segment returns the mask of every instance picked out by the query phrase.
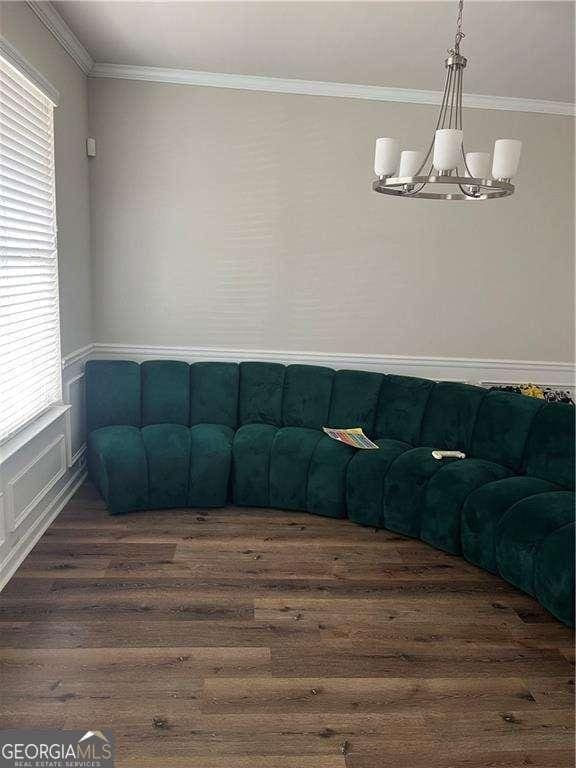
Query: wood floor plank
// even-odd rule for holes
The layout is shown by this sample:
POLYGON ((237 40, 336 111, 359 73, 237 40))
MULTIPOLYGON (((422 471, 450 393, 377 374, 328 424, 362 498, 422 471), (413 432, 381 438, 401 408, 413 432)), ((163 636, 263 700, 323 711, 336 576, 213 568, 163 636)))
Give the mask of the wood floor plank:
POLYGON ((111 517, 95 490, 86 483, 56 519, 0 595, 0 721, 3 727, 110 728, 115 736, 119 768, 453 768, 574 768, 573 631, 561 625, 530 597, 464 561, 397 534, 301 513, 249 508, 162 510, 111 517))
POLYGON ((72 574, 65 580, 54 580, 50 590, 52 597, 57 593, 63 596, 98 591, 123 592, 138 591, 142 594, 156 593, 161 589, 167 592, 193 592, 197 595, 245 595, 250 599, 282 597, 281 609, 301 598, 338 599, 350 601, 371 599, 411 603, 414 598, 426 603, 445 598, 453 604, 458 601, 466 608, 468 598, 488 608, 495 617, 505 611, 515 623, 523 623, 517 613, 517 607, 531 607, 531 598, 520 593, 513 594, 501 580, 494 591, 487 583, 449 579, 445 581, 383 580, 379 582, 328 578, 312 573, 306 578, 285 576, 228 569, 226 574, 206 573, 201 577, 192 577, 189 571, 180 569, 181 564, 146 562, 136 559, 125 562, 118 573, 109 568, 105 575, 96 581, 80 574, 72 574))
POLYGON ((356 749, 348 754, 346 760, 346 768, 380 768, 547 768, 574 768, 574 759, 568 750, 554 749, 520 749, 512 751, 489 751, 471 752, 465 748, 460 752, 453 750, 447 752, 440 743, 434 750, 432 754, 428 751, 414 752, 406 750, 382 754, 376 764, 373 754, 365 754, 356 749))
MULTIPOLYGON (((565 709, 570 709, 574 704, 574 684, 575 682, 573 674, 565 677, 529 677, 525 678, 524 682, 533 697, 537 703, 548 709, 556 708, 565 709)), ((540 675, 540 669, 534 670, 540 675)))
POLYGON ((429 646, 405 644, 392 644, 388 647, 331 648, 328 654, 324 648, 303 648, 295 659, 292 653, 281 648, 272 650, 272 667, 274 675, 280 677, 329 676, 363 677, 369 672, 376 676, 402 676, 419 678, 434 677, 470 677, 525 676, 536 670, 543 676, 566 677, 571 671, 567 661, 555 649, 524 649, 501 645, 475 647, 459 643, 445 644, 438 646, 429 646))
POLYGON ((201 706, 203 712, 220 714, 262 712, 295 713, 311 712, 320 713, 334 712, 345 713, 385 713, 417 710, 452 711, 527 709, 536 709, 537 705, 528 685, 519 678, 442 678, 412 679, 403 677, 339 678, 334 677, 302 678, 239 678, 232 679, 207 678, 204 685, 201 706))
POLYGON ((97 618, 111 620, 129 618, 136 622, 154 620, 226 620, 253 619, 253 607, 251 602, 241 603, 232 597, 208 596, 196 597, 192 594, 173 594, 159 590, 155 596, 142 597, 137 591, 126 593, 116 593, 102 592, 88 598, 83 595, 57 598, 53 596, 42 599, 29 598, 0 600, 0 621, 9 620, 61 619, 78 620, 89 618, 97 618))
POLYGON ((138 543, 122 542, 117 540, 102 542, 83 541, 65 542, 51 539, 45 536, 36 544, 31 555, 54 555, 61 557, 79 558, 86 555, 91 556, 99 556, 147 559, 152 558, 160 559, 171 563, 177 545, 173 543, 138 543))
POLYGON ((395 596, 379 600, 372 598, 361 600, 336 597, 332 599, 320 599, 304 597, 288 600, 283 597, 263 598, 255 598, 255 620, 276 623, 299 621, 315 624, 322 623, 346 622, 352 624, 372 624, 376 626, 394 621, 438 622, 440 627, 452 623, 469 622, 472 614, 478 623, 501 623, 505 614, 511 622, 519 621, 519 617, 513 605, 518 599, 525 601, 525 596, 508 595, 496 606, 486 594, 478 600, 471 596, 463 600, 457 594, 455 601, 445 598, 436 600, 425 598, 410 599, 406 596, 395 596))
POLYGON ((298 623, 278 626, 246 621, 177 620, 147 621, 138 625, 142 628, 136 632, 133 620, 123 618, 112 621, 93 619, 78 621, 56 621, 48 620, 0 622, 0 647, 37 648, 71 648, 174 647, 180 645, 192 647, 270 647, 275 645, 318 644, 325 633, 318 629, 303 626, 298 623))
MULTIPOLYGON (((347 768, 345 756, 341 755, 299 755, 293 756, 271 755, 253 755, 249 757, 237 756, 224 756, 203 755, 199 756, 164 758, 162 762, 163 768, 347 768)), ((157 759, 150 760, 140 757, 133 757, 119 763, 119 768, 159 768, 157 759)))
POLYGON ((268 648, 216 647, 161 647, 157 648, 106 648, 24 649, 0 648, 0 667, 3 672, 3 684, 13 689, 18 686, 19 681, 36 680, 80 680, 96 682, 108 678, 129 683, 148 677, 160 676, 164 679, 222 675, 226 677, 251 674, 261 675, 270 671, 270 652, 268 648))
POLYGON ((91 579, 104 577, 110 565, 111 557, 104 555, 88 555, 78 556, 74 553, 59 556, 54 554, 36 553, 26 559, 18 571, 18 577, 22 583, 23 578, 35 579, 36 590, 33 589, 34 584, 30 584, 30 592, 38 595, 41 584, 49 579, 76 578, 80 576, 91 579))

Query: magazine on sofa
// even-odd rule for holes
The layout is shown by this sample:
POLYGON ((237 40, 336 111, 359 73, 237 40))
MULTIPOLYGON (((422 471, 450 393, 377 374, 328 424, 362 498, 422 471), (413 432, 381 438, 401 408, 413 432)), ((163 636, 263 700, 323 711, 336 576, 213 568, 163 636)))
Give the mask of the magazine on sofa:
POLYGON ((323 427, 323 431, 330 437, 353 447, 361 449, 377 449, 380 447, 364 435, 362 428, 335 429, 327 427, 323 427))

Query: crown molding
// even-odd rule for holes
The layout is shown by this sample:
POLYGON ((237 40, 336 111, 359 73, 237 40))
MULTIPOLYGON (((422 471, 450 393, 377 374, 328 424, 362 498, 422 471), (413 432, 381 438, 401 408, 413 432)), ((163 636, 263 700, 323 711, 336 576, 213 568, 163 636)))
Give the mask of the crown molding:
POLYGON ((52 103, 56 107, 59 102, 59 92, 44 76, 41 72, 37 69, 22 55, 18 49, 7 40, 4 36, 0 35, 0 54, 17 70, 28 78, 52 103))
MULTIPOLYGON (((373 100, 377 101, 441 105, 443 93, 439 91, 395 88, 366 85, 219 73, 182 69, 100 63, 95 63, 90 73, 91 77, 135 80, 151 82, 291 94, 373 100)), ((572 116, 576 116, 576 105, 572 103, 474 94, 463 94, 463 106, 473 108, 572 116)))
MULTIPOLYGON (((102 63, 95 63, 86 49, 51 3, 46 0, 27 0, 28 5, 77 64, 84 73, 92 77, 137 80, 141 81, 288 94, 360 99, 376 101, 437 105, 441 104, 443 94, 439 91, 408 89, 357 84, 207 72, 197 70, 102 63)), ((463 94, 463 105, 468 108, 490 109, 553 115, 576 116, 576 105, 572 103, 477 94, 463 94)))
POLYGON ((59 43, 86 75, 89 74, 94 64, 92 57, 67 24, 62 17, 50 2, 39 0, 27 0, 27 4, 45 26, 54 36, 59 43))

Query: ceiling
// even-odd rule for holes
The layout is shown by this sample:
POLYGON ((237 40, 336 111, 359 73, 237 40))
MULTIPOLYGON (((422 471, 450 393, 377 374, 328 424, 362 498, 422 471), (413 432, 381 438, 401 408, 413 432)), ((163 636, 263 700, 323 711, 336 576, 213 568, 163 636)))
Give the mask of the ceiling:
MULTIPOLYGON (((453 41, 457 3, 407 0, 366 2, 143 2, 70 0, 52 3, 97 62, 177 68, 214 72, 434 90, 442 88, 444 54, 453 41)), ((461 50, 469 59, 464 88, 469 93, 569 102, 574 102, 574 2, 539 0, 468 0, 464 9, 464 39, 461 50)))

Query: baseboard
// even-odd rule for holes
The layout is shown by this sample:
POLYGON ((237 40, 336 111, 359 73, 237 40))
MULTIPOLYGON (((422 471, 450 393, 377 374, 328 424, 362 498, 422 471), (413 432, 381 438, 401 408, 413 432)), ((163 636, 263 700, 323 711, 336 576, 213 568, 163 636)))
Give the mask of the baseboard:
POLYGON ((158 346, 106 343, 95 343, 90 354, 91 359, 128 359, 140 362, 149 359, 178 359, 190 362, 219 360, 240 362, 250 360, 285 363, 302 363, 329 366, 337 369, 346 368, 416 376, 440 380, 463 381, 473 383, 532 383, 559 388, 573 390, 575 385, 574 366, 569 363, 557 362, 491 359, 422 357, 364 354, 266 350, 216 347, 158 346))
POLYGON ((5 587, 25 558, 30 552, 48 527, 61 511, 87 477, 86 470, 80 469, 73 474, 47 507, 38 519, 0 565, 0 591, 5 587))

